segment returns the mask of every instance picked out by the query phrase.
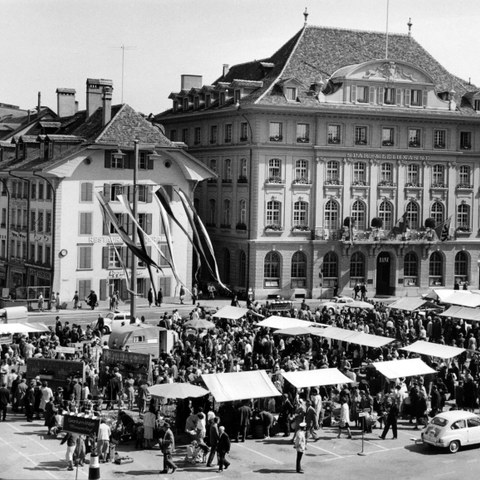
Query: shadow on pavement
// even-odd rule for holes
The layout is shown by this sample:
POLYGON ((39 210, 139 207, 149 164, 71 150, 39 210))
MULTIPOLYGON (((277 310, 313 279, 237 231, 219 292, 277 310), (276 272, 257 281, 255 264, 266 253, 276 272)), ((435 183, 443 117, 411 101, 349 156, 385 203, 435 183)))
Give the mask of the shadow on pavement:
POLYGON ((130 475, 135 476, 148 475, 152 475, 159 474, 159 472, 163 469, 161 468, 157 468, 159 469, 151 470, 139 470, 119 471, 112 472, 116 475, 130 475))
POLYGON ((27 470, 34 471, 61 471, 66 470, 66 462, 64 461, 43 461, 45 462, 40 462, 34 467, 23 467, 27 470))
POLYGON ((255 473, 268 474, 280 474, 284 473, 285 474, 290 474, 295 473, 295 469, 270 469, 265 468, 261 469, 252 471, 255 473))

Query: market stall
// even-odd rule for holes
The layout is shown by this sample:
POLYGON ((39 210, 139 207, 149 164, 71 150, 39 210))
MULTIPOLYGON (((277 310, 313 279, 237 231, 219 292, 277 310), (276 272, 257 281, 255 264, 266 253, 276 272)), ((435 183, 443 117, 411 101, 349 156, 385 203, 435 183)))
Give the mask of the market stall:
POLYGON ((282 376, 298 389, 310 387, 352 383, 353 381, 342 373, 336 368, 327 368, 322 369, 288 372, 282 373, 282 376))
POLYGON ((257 327, 262 327, 274 329, 283 329, 295 327, 303 327, 307 328, 310 326, 314 326, 318 325, 317 323, 299 319, 295 318, 276 316, 271 316, 257 323, 257 327))
POLYGON ((415 353, 446 359, 452 358, 461 354, 466 349, 457 347, 445 345, 423 341, 417 341, 412 344, 406 347, 399 348, 402 350, 415 353))
POLYGON ((397 360, 381 362, 376 362, 372 364, 380 373, 390 380, 402 377, 406 377, 430 374, 436 373, 436 371, 430 367, 419 358, 415 358, 413 359, 397 360))

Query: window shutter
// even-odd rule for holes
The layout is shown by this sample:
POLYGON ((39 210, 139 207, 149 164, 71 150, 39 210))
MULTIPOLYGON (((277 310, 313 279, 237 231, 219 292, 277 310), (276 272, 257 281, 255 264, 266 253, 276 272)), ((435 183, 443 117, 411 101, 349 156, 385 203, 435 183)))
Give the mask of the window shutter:
POLYGON ((107 150, 105 150, 104 153, 104 164, 105 168, 111 168, 111 151, 107 150))
POLYGON ((154 168, 154 162, 152 157, 150 156, 152 155, 147 155, 147 169, 149 170, 153 170, 154 168))
POLYGON ((103 235, 107 235, 109 234, 109 230, 110 222, 106 220, 104 220, 103 223, 103 235))
POLYGON ((405 106, 410 106, 411 104, 411 90, 409 89, 405 89, 405 106))
POLYGON ((396 91, 396 105, 401 106, 402 104, 402 90, 404 89, 397 88, 396 91))
POLYGON ((105 279, 100 279, 99 292, 99 300, 103 301, 107 299, 107 280, 105 279))
POLYGON ((133 185, 129 185, 124 187, 126 190, 127 191, 123 193, 127 193, 128 200, 130 204, 132 204, 134 200, 134 187, 133 185))
POLYGON ((427 100, 428 96, 428 92, 427 90, 423 90, 422 95, 422 106, 425 107, 426 107, 428 102, 427 100))
POLYGON ((375 102, 375 87, 371 86, 370 88, 369 86, 369 103, 374 104, 375 102))
POLYGON ((378 101, 376 102, 379 104, 384 104, 384 87, 379 87, 378 101))
POLYGON ((357 94, 356 85, 352 85, 351 88, 351 102, 354 103, 355 103, 357 98, 357 94))
POLYGON ((147 215, 146 213, 145 231, 148 235, 152 234, 152 215, 153 214, 149 213, 147 215))
POLYGON ((109 248, 108 246, 104 246, 103 248, 102 246, 102 268, 104 269, 108 269, 109 259, 109 248))
POLYGON ((152 191, 152 187, 147 185, 145 186, 146 190, 146 203, 152 203, 153 194, 152 191))

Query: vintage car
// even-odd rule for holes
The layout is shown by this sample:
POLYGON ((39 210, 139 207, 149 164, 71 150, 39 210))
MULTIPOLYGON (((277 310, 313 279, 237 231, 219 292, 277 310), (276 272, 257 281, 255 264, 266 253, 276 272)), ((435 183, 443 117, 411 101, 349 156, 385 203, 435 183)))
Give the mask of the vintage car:
POLYGON ((421 439, 424 444, 438 447, 447 448, 451 453, 455 453, 459 450, 461 446, 479 444, 480 442, 480 416, 468 411, 460 410, 453 410, 440 413, 431 420, 421 435, 421 439))
MULTIPOLYGON (((129 312, 116 311, 114 312, 110 312, 104 317, 103 322, 104 326, 102 331, 106 334, 111 334, 112 330, 123 326, 131 324, 131 316, 129 312)), ((134 323, 138 325, 142 322, 137 318, 134 323)), ((95 323, 94 328, 98 328, 98 319, 95 323)))
POLYGON ((326 308, 334 313, 338 313, 344 308, 351 308, 372 309, 373 305, 367 302, 355 300, 353 298, 345 296, 336 297, 329 301, 320 303, 319 306, 320 309, 326 308))

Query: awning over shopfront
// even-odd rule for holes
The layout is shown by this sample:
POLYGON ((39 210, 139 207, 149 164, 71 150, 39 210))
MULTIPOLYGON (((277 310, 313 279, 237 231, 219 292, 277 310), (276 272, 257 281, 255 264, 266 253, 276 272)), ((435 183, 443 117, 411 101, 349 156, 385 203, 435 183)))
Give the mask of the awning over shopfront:
POLYGON ((314 322, 307 321, 294 318, 285 317, 277 316, 271 316, 257 323, 257 326, 275 329, 283 329, 295 327, 304 327, 308 328, 309 326, 318 325, 314 322))
POLYGON ((318 333, 314 334, 323 337, 346 342, 374 348, 379 348, 394 341, 394 339, 392 338, 368 334, 363 332, 353 331, 331 326, 324 329, 318 329, 318 333))
POLYGON ((423 341, 417 341, 412 344, 406 347, 399 348, 402 350, 440 358, 445 359, 452 358, 461 354, 466 349, 451 346, 434 343, 423 341))
POLYGON ((4 324, 0 324, 0 335, 5 335, 19 333, 23 333, 25 334, 42 332, 50 330, 45 325, 41 324, 14 323, 8 323, 4 324))
POLYGON ((249 311, 249 309, 232 306, 225 306, 216 312, 212 317, 215 318, 219 318, 237 320, 245 316, 249 311))
POLYGON ((216 402, 223 402, 248 399, 271 397, 281 395, 264 370, 254 370, 256 371, 237 372, 210 374, 203 374, 202 378, 214 398, 216 402))
POLYGON ((412 311, 416 310, 420 308, 429 302, 429 300, 418 297, 403 297, 388 305, 389 308, 407 311, 412 311))
POLYGON ((463 307, 459 306, 452 306, 440 314, 440 316, 445 317, 449 317, 462 319, 472 321, 480 321, 480 309, 476 308, 463 307))
POLYGON ((402 377, 406 377, 436 373, 436 371, 423 362, 420 358, 416 358, 414 359, 410 359, 389 361, 373 363, 373 366, 388 379, 394 379, 402 377))
POLYGON ((300 389, 301 388, 329 385, 352 383, 353 381, 340 372, 337 368, 327 368, 325 369, 320 369, 304 371, 286 372, 282 373, 282 376, 287 380, 295 387, 300 389))
POLYGON ((474 308, 480 306, 480 295, 469 291, 448 289, 433 289, 438 298, 440 302, 448 304, 474 308))

